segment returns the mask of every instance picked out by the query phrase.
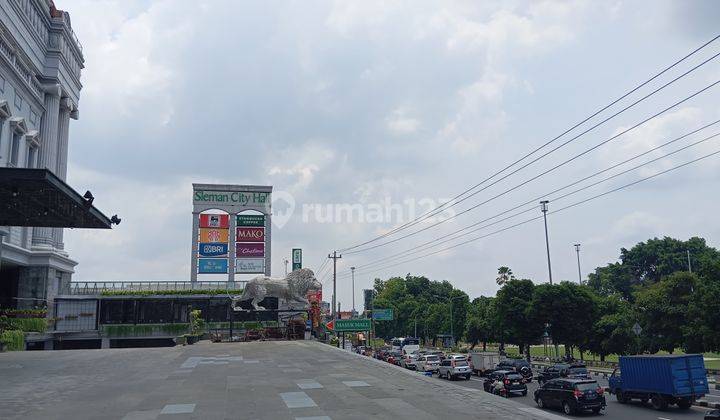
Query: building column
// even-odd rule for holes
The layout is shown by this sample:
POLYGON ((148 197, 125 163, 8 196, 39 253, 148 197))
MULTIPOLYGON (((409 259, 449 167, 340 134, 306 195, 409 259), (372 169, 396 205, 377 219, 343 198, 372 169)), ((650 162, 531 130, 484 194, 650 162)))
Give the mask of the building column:
MULTIPOLYGON (((61 98, 60 105, 58 126, 56 170, 55 174, 64 181, 66 180, 67 168, 68 146, 69 124, 70 117, 74 107, 69 98, 61 98)), ((52 228, 53 243, 54 247, 60 250, 64 249, 63 236, 63 228, 52 228)))
POLYGON ((193 219, 192 224, 192 232, 191 255, 191 276, 190 278, 191 282, 196 282, 198 274, 198 247, 199 225, 199 212, 193 212, 192 215, 193 219))
MULTIPOLYGON (((44 102, 45 110, 41 118, 40 133, 41 144, 40 145, 38 159, 38 168, 46 168, 54 173, 56 172, 57 158, 58 127, 59 119, 61 90, 60 85, 55 84, 42 86, 45 93, 44 102)), ((33 247, 52 248, 54 243, 52 228, 42 227, 33 227, 32 243, 33 247)))

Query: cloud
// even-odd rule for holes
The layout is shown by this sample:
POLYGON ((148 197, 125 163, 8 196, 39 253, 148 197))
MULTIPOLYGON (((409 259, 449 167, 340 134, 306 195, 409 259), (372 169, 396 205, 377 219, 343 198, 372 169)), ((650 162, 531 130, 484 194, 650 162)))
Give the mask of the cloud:
POLYGON ((386 123, 389 130, 397 134, 408 134, 417 131, 420 125, 420 121, 407 115, 408 111, 401 107, 394 110, 391 115, 386 118, 386 123))

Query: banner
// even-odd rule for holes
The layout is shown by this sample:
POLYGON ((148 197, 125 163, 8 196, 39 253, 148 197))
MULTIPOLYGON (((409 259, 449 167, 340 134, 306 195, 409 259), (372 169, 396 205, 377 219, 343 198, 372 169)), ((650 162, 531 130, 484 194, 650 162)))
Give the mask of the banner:
POLYGON ((236 231, 236 242, 265 242, 265 228, 258 228, 238 227, 236 231))
POLYGON ((294 271, 302 268, 302 249, 301 249, 296 248, 292 249, 292 271, 294 271))
POLYGON ((227 229, 229 226, 229 215, 225 214, 200 214, 200 228, 223 228, 227 229))
POLYGON ((228 243, 199 243, 198 248, 198 252, 199 256, 204 257, 227 257, 228 251, 228 243))
POLYGON ((241 258, 256 258, 265 256, 265 243, 236 243, 236 257, 241 258))
POLYGON ((229 238, 228 229, 220 229, 204 228, 200 228, 200 243, 227 243, 229 238))
POLYGON ((249 258, 247 259, 243 258, 239 258, 235 260, 235 273, 256 274, 261 274, 265 272, 265 260, 262 258, 249 258))
POLYGON ((236 223, 238 227, 265 227, 265 215, 236 215, 236 223))
POLYGON ((223 258, 200 258, 198 261, 198 272, 201 274, 227 274, 228 270, 228 260, 223 258))

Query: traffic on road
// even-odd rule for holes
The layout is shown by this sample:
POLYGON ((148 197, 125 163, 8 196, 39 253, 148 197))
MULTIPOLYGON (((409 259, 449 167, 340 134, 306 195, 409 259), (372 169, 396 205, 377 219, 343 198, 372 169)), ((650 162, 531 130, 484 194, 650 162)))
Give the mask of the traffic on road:
POLYGON ((452 353, 415 346, 407 350, 401 346, 376 348, 356 347, 356 352, 429 376, 454 381, 463 386, 480 389, 503 398, 515 398, 517 402, 565 417, 599 415, 637 420, 644 418, 665 420, 679 418, 720 419, 720 411, 692 405, 702 398, 720 398, 720 392, 711 392, 702 357, 698 355, 666 356, 634 356, 621 358, 619 367, 610 373, 590 370, 582 361, 552 362, 534 365, 524 359, 507 357, 497 352, 452 353))

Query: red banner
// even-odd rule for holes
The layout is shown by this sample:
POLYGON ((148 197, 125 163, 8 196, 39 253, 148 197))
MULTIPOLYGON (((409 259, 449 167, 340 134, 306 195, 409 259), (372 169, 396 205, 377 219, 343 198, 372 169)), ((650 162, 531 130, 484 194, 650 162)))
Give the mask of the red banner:
POLYGON ((200 214, 200 228, 229 228, 229 215, 215 214, 200 214))
POLYGON ((265 242, 265 228, 239 227, 236 232, 236 242, 265 242))

